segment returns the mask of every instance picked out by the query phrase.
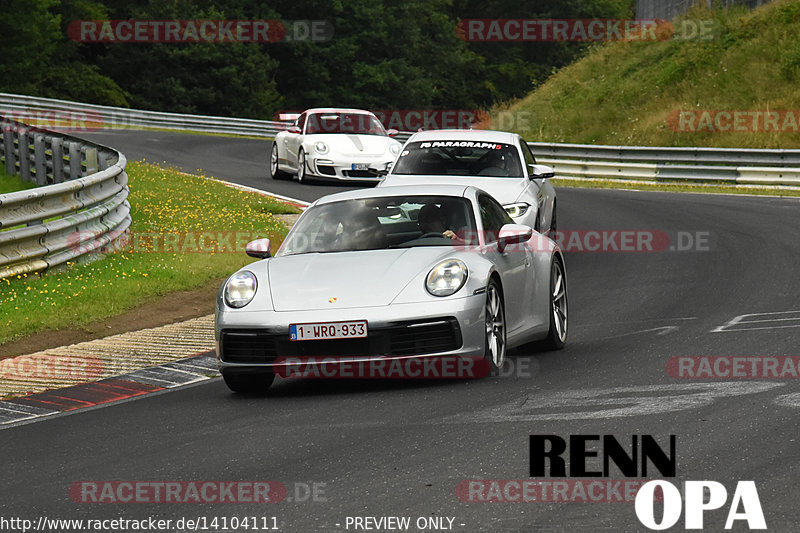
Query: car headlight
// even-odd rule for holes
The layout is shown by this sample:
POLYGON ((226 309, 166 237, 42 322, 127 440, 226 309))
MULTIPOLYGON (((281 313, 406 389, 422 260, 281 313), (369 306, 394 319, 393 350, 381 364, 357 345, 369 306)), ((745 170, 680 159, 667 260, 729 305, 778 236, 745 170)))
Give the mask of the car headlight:
POLYGON ((314 149, 317 153, 321 154, 325 154, 328 153, 329 149, 326 143, 322 142, 316 142, 314 145, 314 149))
POLYGON ((504 207, 507 213, 513 218, 517 218, 523 216, 527 212, 530 207, 530 204, 524 203, 516 203, 514 204, 505 205, 504 207))
POLYGON ((255 275, 249 271, 240 271, 230 277, 227 282, 225 287, 224 296, 225 303, 230 307, 235 308, 241 308, 247 305, 252 300, 256 293, 257 287, 257 281, 255 275))
POLYGON ((401 148, 399 144, 392 144, 390 147, 390 152, 395 156, 399 154, 401 148))
POLYGON ((463 261, 456 259, 448 259, 437 264, 429 273, 426 280, 426 289, 431 295, 442 297, 451 295, 457 292, 465 284, 468 274, 468 270, 466 265, 463 261))

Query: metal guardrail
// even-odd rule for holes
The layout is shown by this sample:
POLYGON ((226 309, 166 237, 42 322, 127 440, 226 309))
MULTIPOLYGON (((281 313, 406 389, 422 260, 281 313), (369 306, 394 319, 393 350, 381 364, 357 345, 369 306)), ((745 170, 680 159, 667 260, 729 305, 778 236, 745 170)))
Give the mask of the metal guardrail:
MULTIPOLYGON (((279 132, 285 130, 292 122, 287 122, 158 112, 97 105, 5 93, 0 93, 0 116, 42 127, 59 129, 67 128, 74 132, 129 128, 158 128, 209 133, 219 133, 265 137, 272 137, 279 132)), ((402 131, 396 138, 404 142, 412 133, 402 131)))
POLYGON ((96 253, 116 244, 131 225, 130 206, 127 200, 129 192, 125 156, 108 147, 5 119, 0 130, 0 157, 6 173, 20 175, 23 180, 36 182, 41 187, 0 195, 0 279, 16 275, 38 272, 96 253))
MULTIPOLYGON (((611 178, 658 181, 722 182, 745 184, 776 185, 800 185, 800 150, 729 149, 584 145, 555 143, 529 143, 540 162, 554 167, 557 176, 581 178, 611 178)), ((85 129, 144 128, 163 128, 210 133, 223 133, 270 137, 287 127, 289 123, 247 119, 166 113, 102 106, 4 93, 0 93, 0 116, 24 116, 28 122, 39 114, 44 123, 66 122, 79 131, 75 124, 86 124, 85 129)), ((395 138, 405 142, 412 132, 402 132, 395 138)))
POLYGON ((800 150, 785 150, 707 148, 653 147, 586 145, 552 143, 528 143, 540 163, 552 166, 557 176, 580 178, 613 178, 655 181, 724 182, 739 184, 775 185, 800 185, 800 150))
POLYGON ((128 128, 159 128, 210 133, 222 133, 270 137, 287 128, 289 124, 284 122, 184 114, 167 113, 98 105, 4 93, 0 93, 0 114, 29 124, 59 129, 68 128, 73 132, 128 128))

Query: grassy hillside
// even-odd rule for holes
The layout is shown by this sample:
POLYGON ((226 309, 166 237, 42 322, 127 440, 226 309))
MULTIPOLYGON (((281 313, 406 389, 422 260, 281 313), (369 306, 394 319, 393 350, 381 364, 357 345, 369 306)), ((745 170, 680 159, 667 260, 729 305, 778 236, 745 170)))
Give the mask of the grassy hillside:
MULTIPOLYGON (((735 9, 727 12, 695 9, 684 17, 689 20, 706 19, 715 23, 714 38, 706 40, 669 40, 645 42, 615 42, 598 45, 585 58, 561 70, 530 95, 494 113, 507 112, 505 116, 536 117, 517 121, 515 129, 530 141, 644 145, 778 148, 800 148, 800 132, 784 114, 780 115, 777 132, 772 124, 764 132, 763 115, 758 116, 761 131, 734 131, 733 115, 708 114, 731 131, 717 131, 717 126, 702 123, 702 111, 753 111, 768 112, 793 110, 795 117, 800 118, 800 0, 777 0, 754 11, 735 9), (690 121, 678 121, 679 111, 693 111, 695 132, 691 131, 690 121)), ((742 115, 741 128, 752 130, 753 116, 742 115)))

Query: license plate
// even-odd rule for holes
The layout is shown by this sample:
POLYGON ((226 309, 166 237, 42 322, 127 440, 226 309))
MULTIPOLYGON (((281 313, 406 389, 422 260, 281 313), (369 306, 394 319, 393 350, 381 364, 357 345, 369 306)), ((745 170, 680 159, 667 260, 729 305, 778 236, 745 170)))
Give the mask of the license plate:
POLYGON ((353 163, 351 167, 352 170, 369 170, 369 164, 365 163, 353 163))
POLYGON ((356 338, 368 337, 367 320, 357 321, 335 322, 295 324, 290 325, 290 341, 315 340, 356 338))

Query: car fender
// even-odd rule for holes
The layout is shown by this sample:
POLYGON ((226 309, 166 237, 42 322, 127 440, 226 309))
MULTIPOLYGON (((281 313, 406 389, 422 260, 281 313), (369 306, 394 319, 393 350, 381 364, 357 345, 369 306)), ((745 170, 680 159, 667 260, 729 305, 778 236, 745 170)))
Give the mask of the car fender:
MULTIPOLYGON (((271 150, 278 150, 278 163, 277 161, 278 170, 283 170, 281 163, 281 152, 278 148, 281 144, 286 135, 286 131, 281 131, 276 134, 274 138, 271 146, 271 150)), ((285 153, 284 158, 285 160, 285 153)))
POLYGON ((494 264, 478 253, 470 251, 459 251, 451 254, 445 254, 435 261, 425 266, 415 275, 411 278, 409 282, 392 302, 392 304, 409 303, 434 302, 450 299, 466 298, 477 294, 481 294, 485 289, 491 276, 496 270, 494 264), (459 259, 467 265, 468 277, 463 287, 455 294, 445 297, 432 296, 425 287, 427 277, 430 271, 439 263, 450 258, 459 259))

